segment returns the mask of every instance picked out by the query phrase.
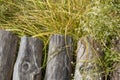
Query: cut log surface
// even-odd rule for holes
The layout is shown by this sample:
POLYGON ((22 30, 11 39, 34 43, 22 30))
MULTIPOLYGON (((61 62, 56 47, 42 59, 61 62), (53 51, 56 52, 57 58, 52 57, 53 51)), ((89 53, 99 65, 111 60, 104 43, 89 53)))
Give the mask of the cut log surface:
POLYGON ((67 36, 68 37, 66 37, 62 35, 56 34, 57 35, 53 35, 50 40, 49 47, 48 57, 47 64, 45 79, 46 80, 71 80, 71 74, 72 70, 71 65, 73 50, 73 42, 71 38, 67 36))
POLYGON ((75 80, 102 80, 102 76, 98 70, 97 68, 97 64, 94 63, 95 60, 99 59, 100 56, 102 56, 102 51, 101 53, 99 45, 95 42, 95 41, 90 38, 91 37, 85 36, 87 37, 83 37, 79 40, 77 48, 77 58, 76 62, 75 75, 75 80))
POLYGON ((13 70, 14 66, 15 58, 16 58, 17 48, 18 37, 17 37, 13 34, 11 32, 0 30, 0 80, 11 80, 13 70))
POLYGON ((19 51, 16 63, 15 64, 14 69, 13 80, 41 80, 41 62, 42 56, 43 42, 41 40, 34 38, 26 37, 22 37, 21 40, 19 51))

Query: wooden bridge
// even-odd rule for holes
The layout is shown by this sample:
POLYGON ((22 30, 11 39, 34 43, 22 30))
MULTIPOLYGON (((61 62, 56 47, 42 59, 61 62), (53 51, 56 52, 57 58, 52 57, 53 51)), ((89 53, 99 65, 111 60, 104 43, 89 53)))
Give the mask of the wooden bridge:
MULTIPOLYGON (((105 74, 101 74, 97 67, 98 65, 94 63, 95 60, 101 58, 99 57, 103 56, 101 48, 98 42, 97 42, 90 37, 86 36, 87 37, 82 37, 78 42, 77 51, 76 49, 73 49, 74 43, 74 42, 71 37, 57 34, 52 35, 49 42, 48 54, 46 68, 45 74, 42 73, 42 65, 44 56, 43 55, 44 52, 43 51, 44 44, 42 40, 36 38, 28 37, 25 36, 21 38, 21 40, 14 34, 10 32, 6 31, 0 30, 0 80, 72 80, 72 78, 74 78, 73 80, 105 80, 105 74), (73 55, 75 50, 76 50, 76 64, 74 69, 73 67, 73 55), (46 76, 41 76, 44 75, 46 76)), ((114 71, 112 77, 111 75, 110 80, 120 80, 120 68, 118 68, 118 69, 114 71)), ((118 49, 117 47, 116 50, 120 51, 120 44, 116 44, 118 45, 118 49)))

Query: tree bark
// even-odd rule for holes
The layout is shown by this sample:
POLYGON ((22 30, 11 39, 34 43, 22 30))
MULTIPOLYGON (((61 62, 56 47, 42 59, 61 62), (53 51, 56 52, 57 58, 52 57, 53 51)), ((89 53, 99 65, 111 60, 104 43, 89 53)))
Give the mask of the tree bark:
POLYGON ((73 42, 71 38, 67 36, 66 37, 62 35, 56 34, 57 35, 53 35, 50 40, 49 47, 48 57, 47 64, 45 79, 46 80, 71 80, 71 74, 72 70, 71 65, 73 50, 73 42))
POLYGON ((0 30, 0 80, 11 80, 13 70, 14 66, 15 58, 16 60, 17 47, 18 37, 17 37, 13 34, 11 32, 0 30))
POLYGON ((100 47, 95 41, 96 40, 94 40, 88 36, 84 37, 83 37, 79 40, 77 48, 77 58, 76 62, 75 75, 75 80, 102 80, 103 77, 102 76, 100 73, 99 69, 97 67, 97 63, 96 65, 95 61, 101 58, 99 57, 102 56, 101 48, 100 47))
POLYGON ((22 37, 21 40, 19 51, 16 63, 15 64, 14 69, 13 80, 41 80, 41 62, 42 56, 43 42, 41 40, 34 38, 26 37, 22 37))

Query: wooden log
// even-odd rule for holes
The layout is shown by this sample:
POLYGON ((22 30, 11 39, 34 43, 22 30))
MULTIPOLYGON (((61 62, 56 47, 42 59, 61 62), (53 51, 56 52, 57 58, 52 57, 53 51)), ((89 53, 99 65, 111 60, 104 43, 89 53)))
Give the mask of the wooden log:
POLYGON ((103 79, 102 74, 100 74, 98 67, 97 69, 97 64, 94 62, 100 58, 101 55, 102 57, 102 52, 99 50, 101 50, 99 45, 94 41, 96 40, 91 40, 93 39, 88 36, 84 36, 86 37, 83 37, 79 40, 77 48, 77 57, 76 64, 75 73, 75 77, 74 75, 75 80, 101 80, 103 79))
POLYGON ((50 40, 49 47, 48 57, 46 71, 45 79, 43 80, 71 80, 71 74, 72 70, 71 65, 72 58, 73 48, 73 42, 71 38, 67 36, 68 37, 66 37, 62 35, 56 34, 52 36, 50 40))
POLYGON ((13 80, 41 80, 41 62, 42 56, 43 42, 41 40, 34 38, 26 37, 22 37, 21 40, 19 51, 16 63, 15 64, 14 69, 13 80))
MULTIPOLYGON (((113 72, 111 76, 111 80, 120 80, 120 63, 116 64, 118 65, 114 65, 117 67, 113 72)), ((119 53, 120 55, 120 37, 118 38, 117 36, 117 38, 112 40, 112 43, 114 47, 113 46, 113 50, 119 53)))
POLYGON ((0 80, 11 80, 13 70, 14 66, 15 58, 16 60, 17 47, 18 37, 17 37, 13 34, 11 32, 0 30, 0 80))

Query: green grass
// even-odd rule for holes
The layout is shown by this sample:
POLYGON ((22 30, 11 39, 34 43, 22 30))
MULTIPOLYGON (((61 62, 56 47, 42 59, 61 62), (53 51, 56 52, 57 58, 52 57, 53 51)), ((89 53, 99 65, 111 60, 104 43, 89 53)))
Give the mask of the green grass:
MULTIPOLYGON (((21 37, 21 36, 25 35, 33 37, 41 38, 44 42, 45 46, 44 50, 46 56, 47 51, 46 50, 47 44, 48 46, 49 37, 53 34, 62 34, 66 36, 67 35, 72 36, 75 42, 75 43, 83 36, 88 35, 92 36, 95 40, 97 40, 101 43, 103 51, 105 55, 102 59, 101 62, 102 60, 103 65, 99 65, 104 68, 105 73, 109 74, 111 72, 115 69, 112 65, 120 62, 120 54, 114 50, 113 51, 114 43, 111 41, 120 38, 120 1, 118 0, 14 0, 16 1, 8 0, 0 0, 0 29, 4 29, 10 31, 12 31, 21 37)), ((46 57, 43 64, 44 66, 46 62, 46 57)), ((75 45, 76 48, 76 43, 75 45)))

